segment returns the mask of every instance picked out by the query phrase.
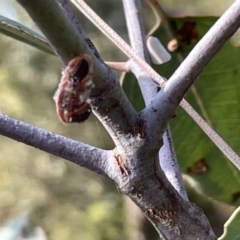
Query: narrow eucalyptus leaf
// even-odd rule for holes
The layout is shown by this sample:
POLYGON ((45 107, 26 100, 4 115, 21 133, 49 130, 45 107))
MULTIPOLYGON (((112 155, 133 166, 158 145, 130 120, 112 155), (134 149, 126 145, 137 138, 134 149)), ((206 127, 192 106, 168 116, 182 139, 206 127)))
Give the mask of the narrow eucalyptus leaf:
POLYGON ((55 55, 55 54, 48 42, 44 37, 32 30, 17 22, 0 15, 0 31, 1 33, 17 40, 23 42, 49 54, 55 55))

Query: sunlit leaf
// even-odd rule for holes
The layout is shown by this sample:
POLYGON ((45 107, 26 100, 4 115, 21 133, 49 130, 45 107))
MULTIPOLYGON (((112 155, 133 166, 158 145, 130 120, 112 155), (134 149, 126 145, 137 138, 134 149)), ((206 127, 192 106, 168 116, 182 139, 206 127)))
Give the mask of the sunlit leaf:
POLYGON ((224 234, 218 239, 221 240, 239 240, 240 238, 240 228, 239 230, 240 222, 240 207, 238 207, 231 216, 228 220, 224 225, 224 234))
POLYGON ((39 34, 19 23, 3 16, 0 16, 0 31, 1 33, 6 35, 19 41, 23 42, 32 46, 38 49, 50 54, 55 55, 51 47, 45 38, 43 37, 39 34))

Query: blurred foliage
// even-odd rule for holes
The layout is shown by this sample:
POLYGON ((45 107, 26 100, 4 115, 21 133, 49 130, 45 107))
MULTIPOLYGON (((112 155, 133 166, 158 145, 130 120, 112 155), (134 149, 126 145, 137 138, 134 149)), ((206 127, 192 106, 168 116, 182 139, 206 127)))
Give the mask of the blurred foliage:
MULTIPOLYGON (((28 212, 32 221, 43 228, 48 238, 52 240, 83 239, 91 240, 132 239, 129 227, 129 218, 135 218, 135 221, 141 225, 141 217, 134 217, 134 210, 130 213, 121 195, 117 193, 114 185, 100 176, 66 161, 32 148, 0 136, 0 225, 24 212, 28 212)), ((39 51, 5 36, 0 35, 0 47, 1 51, 0 64, 0 112, 56 133, 105 149, 113 149, 112 141, 97 119, 93 116, 87 121, 82 124, 65 125, 60 122, 55 112, 55 105, 52 98, 57 87, 61 72, 62 64, 57 58, 39 51)), ((191 198, 203 207, 209 206, 205 200, 198 202, 199 198, 204 199, 202 192, 219 200, 235 205, 239 205, 239 185, 240 175, 189 117, 179 108, 176 118, 171 121, 173 136, 180 164, 190 191, 194 188, 200 192, 192 194, 191 198), (199 174, 194 174, 194 164, 198 161, 207 165, 207 172, 199 174)), ((186 97, 198 111, 204 115, 210 123, 238 153, 239 131, 239 72, 239 50, 228 43, 201 75, 195 86, 197 90, 197 94, 193 90, 188 92, 186 97), (199 100, 204 102, 205 114, 199 104, 199 100)), ((186 0, 186 6, 182 1, 180 7, 171 1, 163 1, 163 6, 171 16, 182 16, 217 15, 226 9, 228 2, 220 1, 217 7, 208 8, 214 1, 201 1, 201 7, 198 0, 193 4, 186 0)), ((121 1, 99 1, 89 0, 85 2, 90 4, 103 19, 127 40, 125 21, 121 1)), ((128 59, 83 16, 78 12, 78 17, 86 32, 93 41, 104 60, 122 61, 128 59)), ((181 51, 186 55, 194 45, 216 20, 215 18, 205 18, 185 19, 172 19, 171 23, 177 34, 181 35, 181 29, 186 21, 196 22, 197 38, 181 45, 181 51)), ((24 11, 13 1, 0 2, 0 14, 22 23, 34 30, 39 32, 34 24, 24 11)), ((139 111, 143 108, 143 102, 135 80, 131 75, 127 75, 124 88, 135 108, 139 111)), ((154 66, 163 76, 169 77, 180 63, 175 53, 169 63, 159 67, 154 66)), ((154 24, 153 14, 144 2, 143 7, 147 30, 154 24)), ((159 239, 151 226, 148 222, 144 227, 146 239, 159 239)), ((154 34, 164 43, 168 42, 161 27, 154 34)), ((219 205, 214 202, 211 206, 219 205)), ((210 209, 209 216, 213 213, 210 209)))
POLYGON ((27 214, 24 213, 12 220, 7 222, 4 226, 0 227, 0 239, 5 240, 13 240, 17 239, 26 240, 47 240, 47 238, 42 228, 38 226, 34 226, 29 220, 27 214))

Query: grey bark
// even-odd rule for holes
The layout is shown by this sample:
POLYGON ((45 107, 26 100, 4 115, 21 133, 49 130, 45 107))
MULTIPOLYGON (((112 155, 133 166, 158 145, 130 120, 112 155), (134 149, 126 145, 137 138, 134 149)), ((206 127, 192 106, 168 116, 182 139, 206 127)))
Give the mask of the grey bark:
POLYGON ((91 95, 91 106, 95 114, 109 132, 116 146, 113 151, 106 151, 90 147, 80 143, 75 143, 65 139, 70 144, 68 149, 62 148, 63 138, 20 123, 2 115, 1 123, 3 127, 0 132, 7 136, 55 154, 63 157, 67 159, 71 158, 71 149, 74 153, 73 145, 77 146, 80 154, 75 160, 80 165, 88 168, 112 179, 116 184, 120 192, 128 196, 138 205, 155 227, 163 239, 216 239, 207 219, 199 208, 181 197, 169 182, 159 165, 158 153, 162 143, 162 135, 166 129, 168 123, 186 91, 213 56, 240 25, 240 2, 236 1, 223 17, 208 34, 215 38, 208 39, 208 44, 204 46, 200 43, 189 57, 172 76, 164 88, 156 95, 154 99, 140 114, 136 113, 126 97, 115 76, 109 68, 103 62, 81 28, 74 17, 69 15, 69 6, 67 1, 37 0, 33 1, 25 0, 18 0, 37 24, 64 63, 67 64, 70 59, 77 55, 85 53, 91 56, 94 68, 93 82, 96 86, 91 95), (60 143, 57 149, 51 150, 51 143, 57 144, 60 143), (49 137, 48 146, 42 143, 49 137), (99 166, 97 161, 98 155, 100 157, 99 166), (7 132, 3 129, 12 129, 7 132), (26 136, 23 140, 20 135, 26 136), (89 162, 84 161, 87 157, 89 162))

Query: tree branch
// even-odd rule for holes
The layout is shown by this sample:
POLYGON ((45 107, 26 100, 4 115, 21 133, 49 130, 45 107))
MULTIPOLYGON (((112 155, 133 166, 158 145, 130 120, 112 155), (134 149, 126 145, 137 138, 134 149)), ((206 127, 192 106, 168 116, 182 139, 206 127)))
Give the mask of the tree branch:
POLYGON ((112 155, 111 151, 104 150, 87 145, 53 133, 47 131, 22 122, 11 118, 5 115, 0 114, 0 134, 33 147, 37 148, 44 151, 67 160, 78 165, 86 168, 104 176, 109 178, 113 178, 113 173, 109 169, 109 163, 111 164, 110 160, 112 155))
MULTIPOLYGON (((136 117, 136 113, 129 107, 129 103, 126 99, 125 95, 119 90, 120 86, 114 81, 114 87, 106 94, 96 98, 96 102, 91 101, 93 109, 104 124, 106 128, 113 132, 112 139, 118 144, 116 149, 110 153, 112 153, 111 157, 113 164, 107 167, 117 172, 116 177, 114 180, 122 193, 127 195, 139 206, 156 228, 162 235, 164 239, 194 239, 197 233, 199 239, 216 239, 206 218, 199 209, 187 201, 184 201, 169 183, 161 169, 157 170, 158 164, 155 164, 158 159, 157 153, 159 149, 152 145, 144 135, 142 124, 136 117), (121 101, 117 100, 121 96, 121 101)), ((46 0, 36 0, 34 3, 34 8, 46 0)), ((54 14, 51 19, 54 26, 54 14)), ((30 136, 33 131, 30 128, 30 136)), ((97 72, 100 75, 105 73, 97 72)), ((27 0, 17 0, 20 2, 27 0)), ((38 10, 35 14, 39 14, 38 10)), ((54 36, 49 37, 54 39, 54 36)), ((92 59, 95 56, 91 55, 92 59)), ((145 62, 140 58, 143 63, 145 62)), ((51 35, 50 31, 48 34, 51 35)))
POLYGON ((141 57, 137 55, 127 43, 112 29, 87 5, 83 0, 70 0, 83 14, 93 22, 95 26, 99 28, 106 36, 115 43, 117 47, 121 50, 131 59, 145 72, 154 80, 160 85, 160 86, 165 84, 164 79, 145 62, 141 57))
MULTIPOLYGON (((150 64, 150 58, 147 50, 145 38, 145 33, 141 15, 141 6, 139 1, 132 1, 122 0, 123 3, 125 15, 131 46, 134 52, 149 64, 150 64)), ((147 105, 151 102, 152 98, 156 95, 158 91, 158 87, 149 76, 130 59, 128 62, 129 69, 131 70, 136 77, 139 85, 146 105, 147 105)))
POLYGON ((222 16, 198 43, 179 67, 167 82, 163 89, 157 94, 154 100, 144 111, 151 112, 154 108, 156 117, 148 120, 150 126, 154 126, 155 132, 157 132, 155 126, 159 121, 159 117, 161 114, 161 121, 166 122, 165 116, 170 120, 177 106, 178 106, 184 95, 188 89, 212 58, 220 49, 224 44, 233 34, 237 30, 240 25, 240 1, 236 1, 222 16), (163 117, 163 113, 169 113, 164 116, 163 117))
MULTIPOLYGON (((127 23, 128 31, 130 38, 131 46, 136 53, 143 58, 146 62, 150 63, 149 55, 148 55, 146 46, 144 26, 143 25, 141 13, 141 6, 139 0, 130 1, 128 0, 123 0, 123 4, 127 23)), ((182 197, 186 200, 188 199, 184 186, 181 175, 177 160, 171 135, 170 127, 168 126, 163 136, 163 145, 159 153, 159 162, 166 176, 172 185, 182 197)), ((137 79, 146 105, 150 103, 158 91, 157 87, 150 77, 146 75, 146 73, 141 71, 136 64, 132 63, 130 68, 132 72, 133 72, 137 79)), ((148 134, 152 134, 151 132, 148 134)))
POLYGON ((89 47, 85 40, 86 36, 84 32, 76 29, 74 24, 72 24, 73 18, 70 20, 66 14, 67 11, 63 12, 59 5, 56 1, 46 0, 38 0, 34 1, 22 0, 17 0, 24 8, 40 29, 47 39, 56 53, 66 66, 73 57, 85 53, 91 56, 92 61, 94 66, 94 82, 96 86, 94 90, 94 95, 101 94, 103 90, 113 87, 114 83, 114 75, 106 66, 103 61, 99 61, 96 57, 93 51, 89 47))
MULTIPOLYGON (((131 49, 129 45, 125 43, 123 39, 115 32, 101 19, 97 16, 95 12, 87 6, 86 5, 83 1, 79 0, 77 4, 78 4, 79 8, 85 16, 89 18, 100 30, 122 50, 129 58, 134 60, 136 65, 144 72, 154 80, 161 85, 164 86, 164 82, 165 80, 160 76, 145 62, 133 51, 131 51, 131 49), (131 57, 134 56, 134 58, 131 57)), ((198 124, 198 122, 196 122, 201 128, 206 134, 208 136, 212 135, 216 136, 216 138, 212 138, 210 139, 214 141, 218 138, 221 139, 221 137, 212 129, 211 133, 208 133, 204 130, 209 128, 208 124, 205 122, 203 118, 201 118, 193 108, 191 108, 191 112, 193 113, 198 115, 201 120, 201 124, 198 124)), ((228 149, 231 151, 226 151, 222 152, 227 156, 227 158, 231 160, 234 165, 236 161, 234 160, 237 155, 225 142, 226 149, 228 149), (228 155, 232 152, 235 154, 228 155)), ((180 105, 189 115, 190 111, 187 110, 189 109, 185 109, 186 105, 187 104, 180 103, 180 105)), ((216 146, 222 151, 225 150, 221 147, 220 149, 218 143, 214 142, 216 146)), ((166 127, 164 124, 162 127, 164 130, 166 127)), ((197 118, 193 118, 194 122, 197 118)), ((70 0, 74 3, 75 0, 70 0)), ((158 137, 162 135, 157 134, 158 137)), ((189 104, 184 100, 185 103, 189 104)), ((153 107, 153 111, 154 113, 154 109, 153 107)), ((171 114, 170 119, 172 116, 171 114)), ((134 71, 133 68, 132 71, 134 71)), ((223 139, 222 142, 224 142, 223 139)))
MULTIPOLYGON (((187 57, 167 82, 164 88, 164 92, 170 96, 172 101, 179 103, 183 97, 185 93, 190 86, 196 79, 213 57, 222 47, 226 42, 237 30, 240 26, 240 1, 236 0, 230 7, 219 19, 210 29, 204 36, 197 44, 187 57)), ((156 99, 157 102, 157 96, 156 99)))
MULTIPOLYGON (((240 1, 235 1, 232 5, 213 26, 199 42, 194 48, 168 81, 164 87, 156 96, 153 102, 143 111, 142 116, 148 123, 149 131, 153 131, 158 136, 162 133, 162 129, 160 126, 157 131, 155 126, 161 124, 166 125, 166 122, 171 119, 172 115, 179 103, 189 114, 189 112, 186 108, 189 104, 184 100, 180 103, 186 91, 196 79, 197 77, 212 58, 220 49, 224 44, 233 34, 237 30, 240 25, 240 1), (150 112, 153 113, 152 118, 147 117, 150 112)), ((214 142, 232 162, 240 171, 240 159, 227 144, 222 145, 223 140, 215 133, 214 132, 215 140, 214 142), (221 139, 221 143, 215 142, 217 139, 221 139), (224 150, 228 149, 228 151, 224 150)), ((203 119, 201 119, 201 126, 205 125, 204 129, 210 129, 203 119)), ((210 133, 205 132, 208 136, 212 135, 213 131, 210 133)), ((192 108, 192 112, 196 113, 192 108)))
POLYGON ((163 145, 160 149, 159 154, 159 162, 162 169, 166 176, 169 181, 179 194, 184 200, 188 201, 188 197, 187 194, 183 181, 180 168, 179 167, 177 156, 175 152, 175 150, 171 132, 170 125, 168 124, 167 128, 163 134, 163 145))
MULTIPOLYGON (((77 24, 72 12, 69 9, 69 3, 63 0, 59 1, 45 0, 37 0, 33 1, 25 0, 17 0, 26 10, 39 27, 65 64, 75 56, 85 53, 91 56, 93 64, 93 81, 95 85, 91 93, 91 106, 94 113, 100 120, 111 136, 116 145, 117 146, 122 147, 122 143, 127 144, 127 141, 123 140, 125 135, 134 131, 137 119, 137 114, 128 100, 115 75, 109 67, 101 60, 99 60, 99 56, 89 42, 79 23, 77 24)), ((124 152, 124 147, 122 149, 124 152)))

